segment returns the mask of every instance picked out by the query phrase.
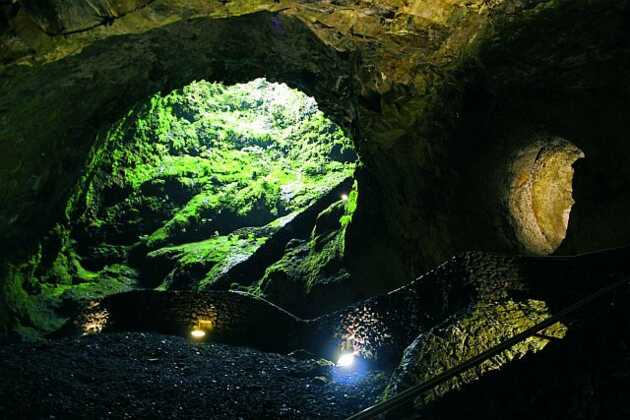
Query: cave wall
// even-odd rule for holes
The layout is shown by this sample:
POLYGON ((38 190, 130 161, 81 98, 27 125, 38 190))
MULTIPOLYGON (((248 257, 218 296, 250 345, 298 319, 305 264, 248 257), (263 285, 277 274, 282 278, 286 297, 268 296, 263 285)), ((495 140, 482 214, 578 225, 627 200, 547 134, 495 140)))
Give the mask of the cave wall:
POLYGON ((565 242, 558 252, 568 253, 619 245, 630 240, 630 228, 622 223, 628 206, 628 167, 623 163, 628 151, 624 123, 630 91, 629 77, 623 72, 629 63, 628 2, 619 0, 585 1, 474 0, 465 4, 448 0, 382 0, 321 3, 290 1, 218 2, 119 1, 109 8, 96 1, 98 13, 91 13, 82 0, 66 3, 50 0, 33 7, 34 2, 19 2, 1 6, 0 129, 0 224, 5 259, 26 260, 42 236, 64 213, 65 201, 77 180, 96 137, 135 103, 157 91, 166 92, 198 79, 236 83, 259 77, 285 82, 316 98, 322 110, 350 133, 363 162, 360 178, 367 187, 359 198, 358 217, 350 236, 358 244, 356 255, 366 260, 375 255, 396 274, 381 285, 384 291, 418 274, 456 252, 468 249, 523 252, 504 220, 501 192, 495 187, 517 143, 526 141, 530 133, 544 132, 567 139, 583 150, 587 158, 577 164, 574 193, 576 203, 565 242))

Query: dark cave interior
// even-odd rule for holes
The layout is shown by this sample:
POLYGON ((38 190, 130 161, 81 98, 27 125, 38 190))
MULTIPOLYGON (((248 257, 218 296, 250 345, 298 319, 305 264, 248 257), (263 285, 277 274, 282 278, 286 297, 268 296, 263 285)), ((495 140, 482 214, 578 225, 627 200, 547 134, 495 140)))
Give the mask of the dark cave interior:
MULTIPOLYGON (((0 418, 347 418, 369 407, 386 410, 383 418, 627 419, 630 378, 630 222, 630 178, 628 128, 630 92, 630 3, 626 0, 351 0, 329 1, 10 0, 0 2, 0 341, 0 418), (394 406, 396 399, 532 329, 533 333, 394 406)), ((373 418, 371 410, 353 418, 373 418)))

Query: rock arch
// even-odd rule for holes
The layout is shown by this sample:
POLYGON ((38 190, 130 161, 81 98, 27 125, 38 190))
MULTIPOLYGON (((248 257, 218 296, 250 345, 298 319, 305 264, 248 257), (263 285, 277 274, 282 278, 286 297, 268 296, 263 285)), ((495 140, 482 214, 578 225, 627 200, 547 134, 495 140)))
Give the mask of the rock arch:
POLYGON ((266 77, 269 81, 282 81, 314 97, 323 111, 343 127, 350 127, 352 120, 350 64, 348 58, 322 43, 302 22, 295 18, 267 13, 260 13, 234 18, 214 20, 203 18, 177 22, 142 34, 114 37, 96 42, 78 54, 44 65, 28 69, 19 68, 12 76, 14 85, 3 102, 13 105, 12 114, 34 119, 33 123, 14 126, 2 147, 4 158, 1 177, 7 180, 3 193, 4 203, 12 205, 1 208, 2 234, 9 244, 13 241, 36 240, 38 235, 50 228, 50 218, 37 217, 41 213, 62 215, 63 205, 98 134, 124 114, 133 104, 157 91, 169 91, 195 80, 219 81, 230 84, 266 77), (31 238, 24 235, 25 230, 32 231, 31 238))

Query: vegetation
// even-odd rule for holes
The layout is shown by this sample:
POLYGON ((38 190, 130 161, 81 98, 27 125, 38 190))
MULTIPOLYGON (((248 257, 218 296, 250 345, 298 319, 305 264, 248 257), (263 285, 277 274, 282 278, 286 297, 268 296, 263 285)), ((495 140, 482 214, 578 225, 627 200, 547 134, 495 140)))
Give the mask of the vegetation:
POLYGON ((315 316, 327 311, 336 309, 348 296, 341 291, 343 283, 348 281, 351 276, 347 269, 345 261, 346 231, 351 222, 357 204, 358 188, 355 181, 352 190, 319 214, 314 228, 309 238, 288 248, 283 257, 267 268, 264 275, 252 289, 253 293, 264 297, 295 313, 308 317, 315 316))
MULTIPOLYGON (((230 86, 199 81, 165 95, 156 94, 134 107, 108 131, 100 134, 83 175, 66 207, 66 222, 60 223, 41 244, 38 255, 22 267, 9 267, 16 289, 24 294, 21 304, 10 310, 40 327, 44 324, 37 319, 36 302, 43 308, 59 308, 63 302, 90 299, 136 287, 184 288, 207 289, 235 265, 250 257, 290 220, 303 212, 353 174, 356 158, 351 142, 338 127, 324 116, 313 99, 284 85, 258 79, 246 84, 230 86)), ((351 193, 342 222, 345 227, 351 216, 350 202, 357 197, 351 193)), ((49 330, 59 325, 57 321, 43 328, 49 330)), ((316 265, 318 259, 310 256, 309 265, 316 265)), ((292 238, 280 235, 285 242, 292 238)))
POLYGON ((247 84, 228 87, 206 82, 197 82, 164 96, 156 95, 132 111, 107 134, 98 160, 87 177, 86 199, 81 218, 85 225, 91 227, 95 236, 111 237, 111 230, 133 232, 153 249, 166 245, 208 238, 207 232, 225 234, 245 226, 262 226, 277 218, 308 206, 312 201, 352 173, 356 157, 348 138, 318 110, 314 100, 283 85, 273 84, 259 79, 247 84))

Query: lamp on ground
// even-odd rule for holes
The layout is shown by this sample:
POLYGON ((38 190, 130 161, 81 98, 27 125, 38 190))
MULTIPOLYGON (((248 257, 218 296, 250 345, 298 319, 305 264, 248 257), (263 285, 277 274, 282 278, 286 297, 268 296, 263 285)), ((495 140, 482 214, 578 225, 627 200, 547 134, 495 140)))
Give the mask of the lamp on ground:
POLYGON ((207 332, 211 330, 213 325, 212 321, 206 320, 199 320, 196 326, 193 327, 190 333, 191 337, 195 339, 199 340, 203 338, 207 335, 207 332))

